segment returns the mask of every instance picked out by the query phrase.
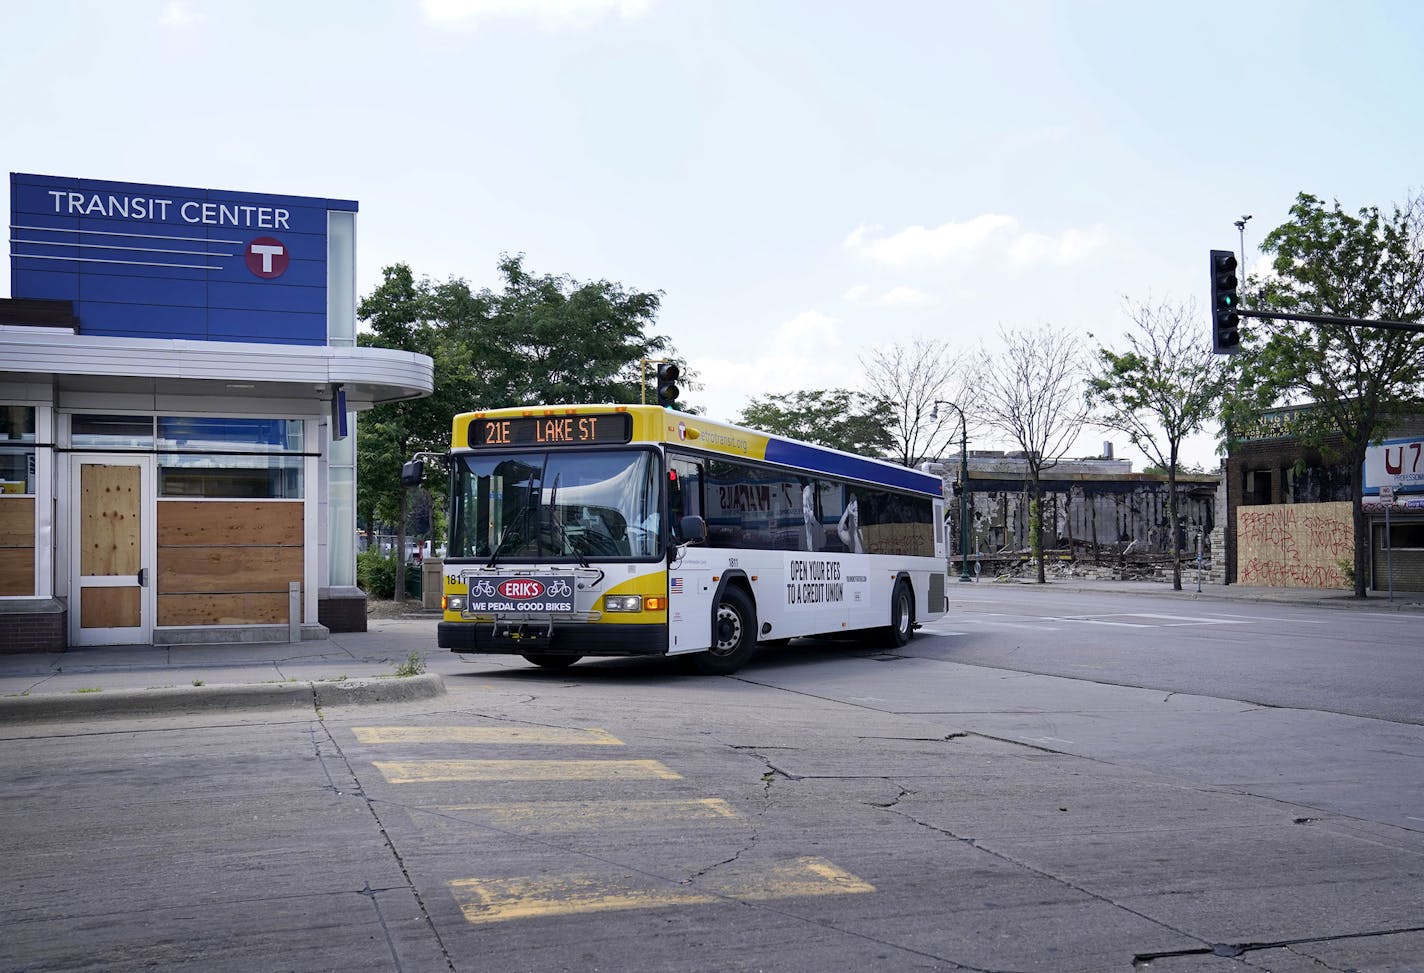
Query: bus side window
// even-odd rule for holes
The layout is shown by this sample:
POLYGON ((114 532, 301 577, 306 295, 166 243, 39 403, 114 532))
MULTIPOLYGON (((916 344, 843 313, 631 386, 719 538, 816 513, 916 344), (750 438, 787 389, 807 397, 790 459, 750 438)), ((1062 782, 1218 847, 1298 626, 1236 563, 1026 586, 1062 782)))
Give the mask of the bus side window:
POLYGON ((701 494, 703 479, 703 471, 700 463, 685 459, 671 458, 669 462, 669 522, 675 538, 683 516, 699 516, 706 519, 701 494))

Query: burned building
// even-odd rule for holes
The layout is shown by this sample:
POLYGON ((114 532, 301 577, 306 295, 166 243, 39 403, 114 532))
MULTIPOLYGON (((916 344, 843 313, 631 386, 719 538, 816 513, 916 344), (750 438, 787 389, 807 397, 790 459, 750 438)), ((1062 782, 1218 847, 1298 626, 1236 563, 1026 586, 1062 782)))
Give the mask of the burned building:
MULTIPOLYGON (((1113 458, 1106 447, 1107 456, 1061 461, 1041 472, 1043 547, 1054 560, 1080 566, 1099 566, 1121 572, 1128 564, 1150 573, 1170 564, 1173 548, 1168 509, 1168 484, 1165 474, 1132 472, 1129 460, 1113 458)), ((971 450, 968 454, 967 499, 971 574, 976 563, 981 572, 1006 570, 1026 561, 1029 552, 1031 487, 1028 465, 1023 453, 971 450)), ((1184 560, 1195 562, 1199 549, 1205 565, 1212 564, 1212 552, 1221 545, 1218 506, 1220 475, 1179 472, 1177 478, 1179 524, 1175 543, 1184 560)), ((954 540, 950 562, 951 572, 959 569, 961 548, 959 486, 960 456, 956 452, 936 464, 946 478, 946 511, 954 540)))

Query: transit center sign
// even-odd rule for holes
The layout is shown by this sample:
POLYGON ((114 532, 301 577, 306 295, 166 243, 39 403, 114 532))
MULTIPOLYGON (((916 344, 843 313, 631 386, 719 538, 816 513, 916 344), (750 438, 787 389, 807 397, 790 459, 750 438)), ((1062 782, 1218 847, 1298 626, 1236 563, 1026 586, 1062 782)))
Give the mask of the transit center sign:
POLYGON ((327 343, 328 237, 332 214, 355 214, 355 201, 225 191, 11 173, 11 256, 13 297, 73 301, 82 334, 320 345, 327 343))

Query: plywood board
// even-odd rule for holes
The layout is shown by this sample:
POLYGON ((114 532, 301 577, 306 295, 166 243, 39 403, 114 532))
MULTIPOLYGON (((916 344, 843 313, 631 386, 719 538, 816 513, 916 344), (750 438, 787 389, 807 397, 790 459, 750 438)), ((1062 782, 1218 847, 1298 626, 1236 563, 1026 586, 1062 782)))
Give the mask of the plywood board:
POLYGON ((158 552, 157 580, 158 594, 228 592, 287 592, 289 582, 302 581, 304 566, 303 547, 178 546, 160 548, 158 552))
POLYGON ((157 542, 159 546, 214 546, 247 545, 265 546, 280 545, 301 547, 304 541, 303 506, 302 501, 195 501, 161 500, 157 503, 157 542))
POLYGON ((141 510, 141 468, 131 465, 82 464, 80 470, 80 571, 83 576, 108 576, 137 575, 140 568, 141 510))
POLYGON ((0 549, 0 596, 34 596, 34 549, 30 548, 8 548, 0 549))
POLYGON ((80 628, 131 628, 141 625, 141 590, 137 587, 103 588, 99 587, 84 587, 80 594, 80 628))
POLYGON ((164 626, 263 624, 287 624, 289 597, 287 592, 277 593, 218 594, 183 594, 159 595, 157 625, 164 626))
POLYGON ((1345 565, 1353 565, 1355 533, 1350 502, 1242 506, 1237 509, 1238 584, 1275 587, 1348 588, 1352 586, 1345 565))
POLYGON ((26 547, 33 548, 35 543, 35 502, 33 497, 12 497, 0 496, 0 548, 9 547, 26 547))

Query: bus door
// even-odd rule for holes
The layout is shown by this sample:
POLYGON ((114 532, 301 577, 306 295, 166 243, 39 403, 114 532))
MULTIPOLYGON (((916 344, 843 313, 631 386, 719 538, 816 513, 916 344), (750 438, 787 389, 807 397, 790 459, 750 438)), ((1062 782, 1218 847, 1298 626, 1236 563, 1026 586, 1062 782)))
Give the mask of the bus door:
MULTIPOLYGON (((711 646, 712 602, 716 592, 712 577, 711 552, 705 542, 677 546, 668 566, 669 618, 668 654, 675 654, 705 650, 711 646)), ((703 464, 690 459, 668 456, 668 475, 669 522, 674 543, 676 543, 678 526, 684 516, 707 516, 703 499, 703 464)))

